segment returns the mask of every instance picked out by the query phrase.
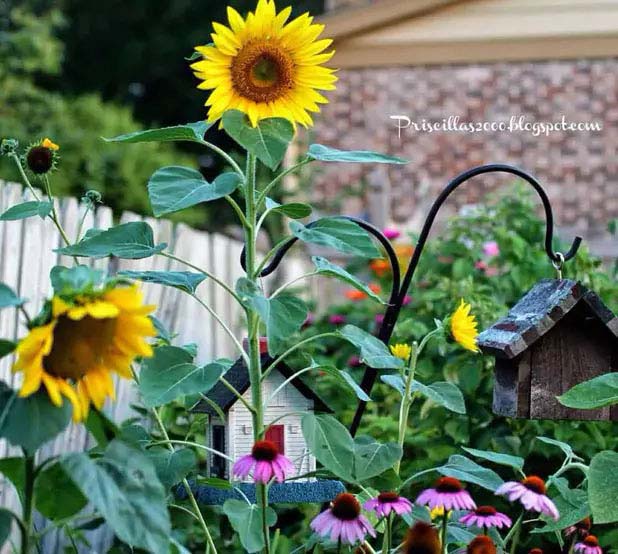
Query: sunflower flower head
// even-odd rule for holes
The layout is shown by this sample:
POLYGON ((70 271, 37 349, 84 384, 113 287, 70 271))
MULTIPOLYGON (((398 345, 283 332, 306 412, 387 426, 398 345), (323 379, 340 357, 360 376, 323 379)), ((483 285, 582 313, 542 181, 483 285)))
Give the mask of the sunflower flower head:
POLYGON ((74 421, 81 421, 86 418, 91 404, 100 409, 107 397, 114 399, 114 383, 111 376, 115 373, 126 378, 131 378, 131 363, 137 356, 152 357, 152 348, 146 339, 157 334, 149 315, 155 307, 144 305, 141 294, 136 286, 116 281, 101 281, 94 287, 91 282, 80 291, 56 288, 57 283, 78 282, 75 277, 94 270, 80 266, 71 269, 61 268, 69 279, 64 281, 56 276, 55 293, 44 309, 41 316, 34 320, 28 335, 19 342, 16 350, 17 358, 13 366, 13 371, 23 373, 23 382, 18 396, 27 397, 45 386, 53 405, 62 406, 64 396, 72 403, 74 421))
POLYGON ((398 343, 390 346, 390 350, 393 356, 402 360, 407 363, 410 358, 412 351, 412 349, 410 345, 402 343, 398 343))
POLYGON ((227 8, 229 26, 213 23, 212 44, 195 47, 202 59, 191 65, 197 78, 201 80, 198 88, 212 91, 206 102, 208 109, 208 122, 216 121, 228 110, 238 110, 245 113, 254 127, 263 118, 281 118, 306 126, 313 124, 310 112, 319 112, 319 104, 327 103, 327 99, 318 91, 333 90, 337 79, 333 70, 321 65, 330 60, 335 51, 327 51, 333 41, 329 39, 318 39, 325 26, 313 23, 313 18, 306 13, 290 21, 291 6, 277 13, 274 0, 258 0, 256 9, 244 18, 232 7, 227 8))
POLYGON ((465 349, 474 352, 480 352, 477 345, 478 329, 478 324, 475 316, 470 314, 471 306, 462 299, 458 307, 448 319, 447 327, 453 340, 465 349))
POLYGON ((23 159, 25 166, 36 176, 42 176, 51 172, 56 168, 59 158, 58 154, 59 146, 48 138, 43 139, 30 145, 25 152, 23 159))

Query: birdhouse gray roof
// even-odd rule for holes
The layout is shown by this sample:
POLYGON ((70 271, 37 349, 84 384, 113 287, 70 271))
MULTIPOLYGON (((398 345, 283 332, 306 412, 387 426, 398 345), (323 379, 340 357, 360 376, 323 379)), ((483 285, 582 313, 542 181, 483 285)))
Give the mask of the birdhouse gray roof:
POLYGON ((607 329, 613 338, 618 339, 618 318, 603 302, 595 292, 589 290, 577 281, 566 279, 547 279, 539 282, 509 311, 508 315, 480 334, 478 338, 478 346, 486 353, 499 357, 510 359, 518 356, 554 327, 561 320, 578 305, 584 305, 586 314, 597 318, 607 329))
MULTIPOLYGON (((248 390, 250 383, 250 379, 248 369, 242 358, 239 358, 225 375, 225 379, 241 394, 248 390)), ((228 411, 238 399, 234 393, 222 382, 218 382, 206 395, 214 404, 224 412, 228 411)), ((320 412, 333 412, 314 391, 298 377, 290 382, 303 396, 314 402, 314 410, 320 412)), ((218 415, 216 409, 205 400, 201 400, 192 408, 192 412, 206 413, 212 416, 218 415)), ((287 379, 295 374, 294 370, 281 361, 275 368, 287 379)), ((263 368, 268 366, 275 360, 265 353, 261 359, 263 368)))

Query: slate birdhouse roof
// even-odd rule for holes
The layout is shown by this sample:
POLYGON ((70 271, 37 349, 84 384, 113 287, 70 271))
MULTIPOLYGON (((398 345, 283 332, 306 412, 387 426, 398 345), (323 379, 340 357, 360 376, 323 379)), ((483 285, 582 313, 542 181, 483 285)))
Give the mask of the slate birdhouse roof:
POLYGON ((478 344, 483 351, 496 357, 511 359, 525 351, 550 330, 577 306, 582 306, 585 310, 586 315, 597 318, 609 332, 612 337, 618 341, 618 318, 603 302, 596 293, 587 289, 579 282, 566 279, 547 279, 539 282, 510 310, 507 316, 479 335, 478 344))
MULTIPOLYGON (((225 373, 225 379, 241 394, 248 390, 250 383, 250 379, 248 369, 242 358, 239 358, 233 366, 225 373)), ((235 394, 222 383, 220 381, 205 395, 224 412, 227 412, 238 399, 235 394)), ((333 412, 312 389, 299 378, 295 378, 291 383, 303 396, 314 402, 315 411, 328 413, 333 412)), ((192 411, 216 416, 217 412, 214 407, 204 400, 194 406, 192 411)), ((277 364, 276 369, 287 379, 293 376, 296 372, 285 363, 281 362, 277 364)), ((262 354, 262 367, 268 367, 274 360, 267 354, 262 354)))

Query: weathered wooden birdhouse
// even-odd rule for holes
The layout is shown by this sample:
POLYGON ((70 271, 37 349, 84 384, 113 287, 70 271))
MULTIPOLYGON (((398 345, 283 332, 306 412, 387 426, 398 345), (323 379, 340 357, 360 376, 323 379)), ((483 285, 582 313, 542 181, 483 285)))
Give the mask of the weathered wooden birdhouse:
POLYGON ((507 316, 479 335, 478 343, 483 352, 496 357, 494 397, 494 412, 499 415, 529 419, 618 420, 618 407, 586 411, 567 408, 561 405, 556 398, 577 384, 606 373, 618 371, 618 319, 596 294, 575 281, 564 279, 557 280, 549 279, 538 283, 511 309, 507 316))

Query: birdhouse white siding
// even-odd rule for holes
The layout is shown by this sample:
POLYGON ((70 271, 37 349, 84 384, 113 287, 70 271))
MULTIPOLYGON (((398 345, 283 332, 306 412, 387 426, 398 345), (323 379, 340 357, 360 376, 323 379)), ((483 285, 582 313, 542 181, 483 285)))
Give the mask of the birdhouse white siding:
MULTIPOLYGON (((276 394, 265 408, 264 421, 266 426, 276 419, 275 425, 284 425, 284 443, 285 455, 295 464, 297 475, 315 471, 315 458, 309 454, 301 429, 301 412, 314 411, 313 401, 306 398, 299 392, 293 384, 288 383, 276 394), (284 419, 277 419, 285 415, 284 419)), ((239 400, 230 409, 228 413, 228 424, 229 428, 227 454, 235 460, 242 456, 250 453, 253 445, 253 428, 251 414, 239 400)), ((265 404, 276 390, 284 383, 285 379, 281 372, 273 370, 263 384, 263 396, 265 404)), ((248 389, 242 396, 251 403, 251 393, 248 389)))

